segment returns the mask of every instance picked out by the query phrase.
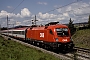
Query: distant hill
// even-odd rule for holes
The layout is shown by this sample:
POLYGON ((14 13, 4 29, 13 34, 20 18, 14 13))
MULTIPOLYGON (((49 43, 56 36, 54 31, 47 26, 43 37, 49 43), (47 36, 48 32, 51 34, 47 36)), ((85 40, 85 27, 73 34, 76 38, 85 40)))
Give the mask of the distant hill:
MULTIPOLYGON (((72 23, 76 26, 85 25, 88 25, 88 22, 82 22, 78 23, 72 23)), ((69 24, 64 24, 67 25, 69 24)))

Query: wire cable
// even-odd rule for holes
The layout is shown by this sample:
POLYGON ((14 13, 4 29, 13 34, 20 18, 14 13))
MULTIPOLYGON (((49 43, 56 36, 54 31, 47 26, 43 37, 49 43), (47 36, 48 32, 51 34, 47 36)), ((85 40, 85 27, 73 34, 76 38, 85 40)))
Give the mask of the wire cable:
MULTIPOLYGON (((75 11, 75 9, 73 10, 67 11, 62 13, 58 13, 57 15, 69 12, 75 11)), ((88 6, 76 8, 79 9, 90 7, 90 5, 88 6)), ((74 14, 77 16, 80 16, 78 15, 74 14)))
POLYGON ((20 4, 16 6, 11 12, 11 13, 15 11, 23 2, 25 0, 23 0, 19 3, 20 4))
MULTIPOLYGON (((48 13, 57 9, 62 8, 75 3, 82 1, 82 0, 77 1, 79 0, 72 2, 63 6, 53 9, 47 12, 44 12, 47 13, 48 13)), ((43 13, 43 14, 44 14, 44 13, 43 13)))
MULTIPOLYGON (((69 12, 75 11, 77 9, 83 9, 89 7, 90 7, 90 5, 82 7, 81 7, 71 10, 61 13, 55 14, 57 15, 69 12)), ((87 15, 89 15, 90 13, 88 13, 79 15, 73 14, 76 16, 87 15)), ((54 18, 53 17, 53 19, 54 19, 54 18)), ((45 21, 45 20, 44 19, 44 21, 45 21)), ((47 19, 47 21, 48 21, 48 20, 47 19)))

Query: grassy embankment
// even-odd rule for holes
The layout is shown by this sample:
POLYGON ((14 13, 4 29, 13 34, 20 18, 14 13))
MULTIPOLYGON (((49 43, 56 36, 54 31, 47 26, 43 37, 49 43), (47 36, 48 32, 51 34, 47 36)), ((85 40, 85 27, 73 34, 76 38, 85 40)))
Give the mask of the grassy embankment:
POLYGON ((75 33, 72 37, 75 44, 77 46, 85 48, 89 48, 90 50, 90 29, 86 29, 84 30, 80 30, 75 33))
POLYGON ((49 54, 44 53, 39 50, 36 50, 32 48, 22 45, 21 44, 11 40, 4 40, 1 36, 0 38, 0 60, 61 60, 57 58, 56 58, 53 56, 49 54))

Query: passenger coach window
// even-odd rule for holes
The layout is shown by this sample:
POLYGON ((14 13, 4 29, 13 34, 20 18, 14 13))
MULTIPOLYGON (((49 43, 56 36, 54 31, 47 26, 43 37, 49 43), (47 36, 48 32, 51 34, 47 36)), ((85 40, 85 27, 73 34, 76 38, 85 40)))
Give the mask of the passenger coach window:
POLYGON ((24 33, 26 32, 22 31, 22 35, 26 34, 24 33))
POLYGON ((68 36, 69 35, 68 30, 68 28, 56 28, 57 35, 60 36, 68 36))

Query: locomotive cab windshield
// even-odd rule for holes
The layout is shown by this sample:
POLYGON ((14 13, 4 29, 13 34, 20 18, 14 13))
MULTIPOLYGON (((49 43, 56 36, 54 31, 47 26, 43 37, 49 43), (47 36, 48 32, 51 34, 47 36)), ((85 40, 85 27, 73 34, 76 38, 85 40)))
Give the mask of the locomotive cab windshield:
POLYGON ((63 36, 69 36, 68 29, 69 28, 56 28, 57 35, 62 37, 63 36))

